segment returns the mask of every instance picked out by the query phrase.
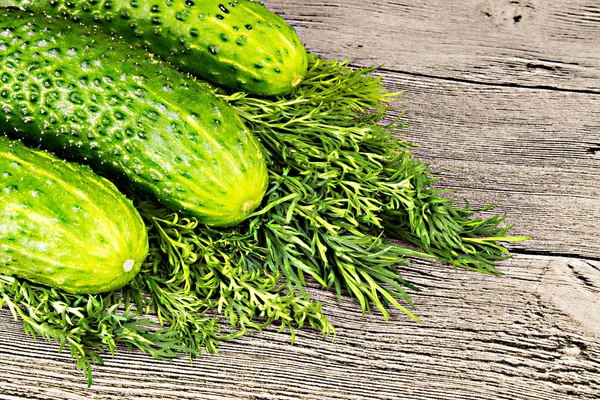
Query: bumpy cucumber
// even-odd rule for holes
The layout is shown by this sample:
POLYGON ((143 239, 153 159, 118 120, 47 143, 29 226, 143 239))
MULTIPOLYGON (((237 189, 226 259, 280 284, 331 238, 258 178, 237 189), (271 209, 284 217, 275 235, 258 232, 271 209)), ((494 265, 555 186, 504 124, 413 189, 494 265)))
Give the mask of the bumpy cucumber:
POLYGON ((0 118, 5 128, 14 131, 13 137, 35 142, 66 157, 127 177, 138 187, 154 194, 162 203, 208 224, 222 226, 235 224, 245 218, 261 201, 267 186, 266 163, 258 140, 247 130, 231 106, 220 100, 204 85, 182 75, 169 65, 147 57, 147 53, 87 27, 62 20, 36 16, 16 10, 0 13, 0 118))
POLYGON ((64 161, 46 152, 27 148, 20 141, 12 141, 5 137, 0 138, 0 273, 19 277, 74 293, 98 293, 118 289, 130 281, 138 272, 148 252, 148 240, 146 228, 140 216, 130 201, 116 189, 112 183, 94 174, 89 167, 64 161))
POLYGON ((277 95, 287 93, 302 80, 307 68, 307 53, 295 30, 280 17, 266 8, 262 3, 246 0, 15 0, 0 0, 0 5, 18 6, 25 9, 68 18, 75 22, 97 25, 102 30, 113 33, 132 43, 144 46, 149 51, 159 55, 186 71, 225 86, 260 95, 277 95))

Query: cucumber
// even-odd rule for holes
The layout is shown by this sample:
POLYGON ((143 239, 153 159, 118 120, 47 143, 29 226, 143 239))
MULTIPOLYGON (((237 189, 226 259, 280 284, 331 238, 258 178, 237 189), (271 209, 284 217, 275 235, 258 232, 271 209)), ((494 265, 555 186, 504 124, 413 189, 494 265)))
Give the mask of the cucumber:
POLYGON ((148 253, 148 238, 146 228, 141 217, 129 200, 109 181, 94 174, 89 167, 64 161, 47 152, 28 148, 18 141, 11 141, 6 137, 0 136, 0 273, 15 276, 73 293, 99 293, 118 289, 135 277, 148 253))
POLYGON ((301 80, 307 71, 307 53, 295 30, 279 16, 272 12, 261 3, 247 0, 80 0, 0 0, 0 5, 16 6, 29 10, 68 18, 75 22, 97 26, 104 31, 113 33, 134 44, 143 46, 149 51, 160 56, 186 71, 221 85, 259 95, 279 95, 289 93, 301 80))
POLYGON ((90 165, 97 170, 127 177, 135 187, 152 194, 164 205, 207 224, 218 226, 234 225, 244 219, 260 204, 267 187, 267 168, 261 145, 247 129, 231 106, 217 98, 208 86, 181 74, 167 64, 150 57, 143 51, 87 27, 56 18, 42 17, 16 10, 0 12, 0 119, 13 138, 18 138, 52 151, 63 157, 90 165))

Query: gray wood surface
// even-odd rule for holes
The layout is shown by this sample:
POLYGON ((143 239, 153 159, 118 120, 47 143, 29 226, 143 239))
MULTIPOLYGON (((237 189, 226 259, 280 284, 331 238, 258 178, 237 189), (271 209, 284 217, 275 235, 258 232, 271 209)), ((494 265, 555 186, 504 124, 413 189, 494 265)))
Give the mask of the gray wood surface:
POLYGON ((405 100, 394 107, 406 111, 414 141, 421 147, 416 154, 444 172, 441 184, 478 205, 501 198, 500 210, 507 212, 517 234, 535 234, 535 239, 512 247, 516 256, 501 266, 505 276, 493 277, 453 269, 437 263, 416 261, 404 274, 423 290, 414 296, 420 323, 413 322, 395 311, 386 323, 378 313, 361 316, 359 306, 347 298, 338 303, 334 294, 313 289, 313 297, 323 301, 325 311, 339 331, 334 342, 309 329, 301 330, 293 347, 286 336, 273 329, 224 344, 219 355, 205 355, 195 361, 158 362, 140 353, 121 352, 95 371, 93 388, 87 389, 68 354, 58 354, 56 345, 28 338, 6 310, 0 312, 0 398, 67 399, 538 399, 599 399, 600 389, 600 5, 597 0, 467 0, 456 2, 437 0, 345 0, 325 1, 269 0, 267 4, 298 28, 309 49, 328 58, 351 58, 356 65, 384 65, 383 78, 390 90, 405 90, 405 100))

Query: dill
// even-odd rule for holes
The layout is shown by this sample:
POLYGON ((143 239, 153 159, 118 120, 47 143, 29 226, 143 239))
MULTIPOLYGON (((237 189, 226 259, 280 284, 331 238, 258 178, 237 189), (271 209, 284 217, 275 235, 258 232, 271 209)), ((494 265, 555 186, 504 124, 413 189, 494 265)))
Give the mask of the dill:
POLYGON ((507 235, 511 226, 504 223, 504 214, 481 219, 477 213, 494 209, 490 206, 478 211, 459 205, 444 191, 434 187, 439 178, 422 162, 411 155, 414 146, 408 139, 402 116, 389 122, 390 102, 401 94, 387 92, 372 68, 351 68, 346 62, 326 61, 311 55, 308 76, 290 96, 269 99, 214 89, 215 93, 232 104, 246 124, 264 144, 271 182, 261 208, 243 223, 231 228, 214 229, 161 207, 151 200, 129 192, 149 228, 150 253, 140 273, 133 282, 117 292, 98 295, 72 295, 11 277, 0 276, 0 305, 7 307, 29 335, 59 342, 61 351, 67 347, 91 385, 92 367, 122 347, 139 350, 163 361, 187 355, 191 360, 204 352, 217 352, 219 343, 275 323, 290 333, 293 342, 295 329, 308 325, 328 336, 336 332, 324 313, 321 303, 313 301, 305 290, 308 278, 337 293, 355 298, 364 314, 374 307, 387 319, 389 307, 395 307, 416 320, 410 293, 418 289, 402 278, 400 268, 408 264, 411 257, 431 257, 454 266, 497 275, 496 263, 509 257, 508 250, 499 242, 517 242, 528 238, 507 235), (403 246, 392 243, 391 238, 403 241, 403 246))

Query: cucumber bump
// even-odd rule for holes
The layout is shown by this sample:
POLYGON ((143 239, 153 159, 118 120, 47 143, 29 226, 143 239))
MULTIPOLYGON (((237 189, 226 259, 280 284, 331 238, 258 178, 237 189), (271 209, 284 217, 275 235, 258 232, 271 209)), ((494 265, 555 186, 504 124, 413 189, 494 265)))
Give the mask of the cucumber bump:
POLYGON ((111 291, 122 287, 135 277, 148 253, 148 239, 145 225, 132 203, 107 180, 94 174, 89 167, 64 161, 44 151, 28 148, 19 142, 0 135, 0 238, 0 273, 16 276, 73 293, 83 293, 87 294, 111 291))
POLYGON ((66 17, 74 22, 92 25, 123 38, 130 43, 142 46, 151 53, 157 54, 185 71, 224 86, 260 95, 281 95, 289 92, 304 78, 307 68, 307 53, 294 28, 283 19, 259 2, 247 0, 90 0, 0 0, 0 5, 17 7, 54 16, 66 17))
POLYGON ((217 98, 208 86, 180 73, 168 64, 148 56, 146 52, 88 27, 60 19, 40 16, 17 10, 6 10, 0 17, 0 119, 13 138, 19 138, 74 160, 128 179, 138 188, 152 194, 165 205, 188 216, 196 217, 200 222, 217 226, 233 225, 245 219, 261 202, 267 188, 267 168, 261 145, 248 130, 230 105, 217 98))

